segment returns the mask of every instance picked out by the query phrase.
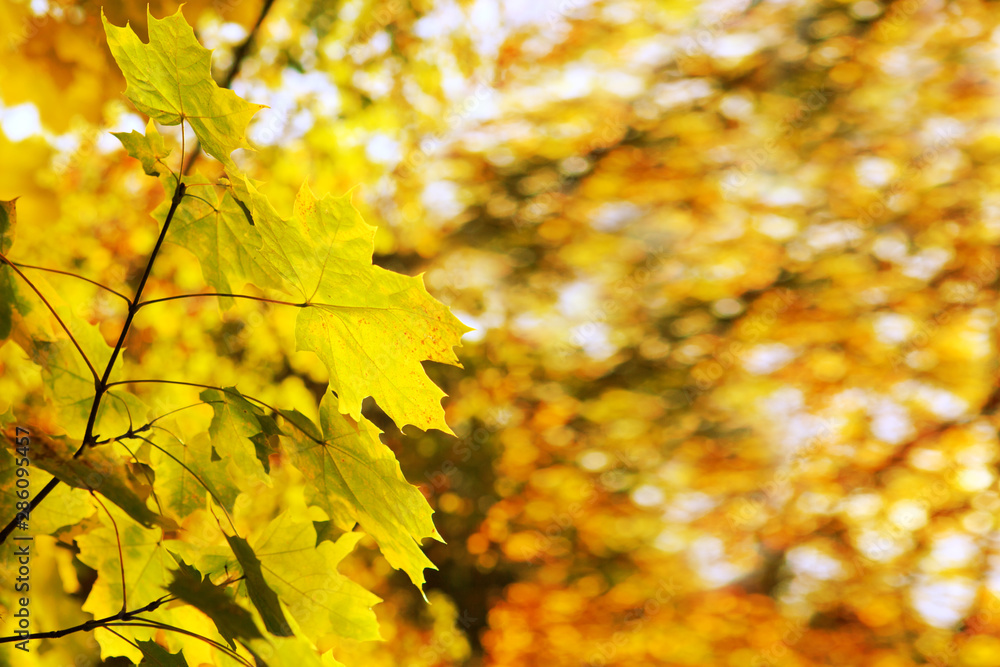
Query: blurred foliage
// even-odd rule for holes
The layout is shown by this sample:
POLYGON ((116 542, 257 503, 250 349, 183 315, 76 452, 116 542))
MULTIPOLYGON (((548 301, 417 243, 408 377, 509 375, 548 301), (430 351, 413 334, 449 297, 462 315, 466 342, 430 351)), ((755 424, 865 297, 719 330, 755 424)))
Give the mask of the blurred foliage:
MULTIPOLYGON (((377 263, 425 279, 430 291, 476 328, 460 351, 465 370, 428 364, 457 436, 396 430, 372 404, 365 410, 432 504, 445 544, 427 544, 429 605, 370 547, 346 558, 340 570, 386 600, 375 608, 386 642, 342 642, 334 652, 344 664, 399 665, 963 665, 1000 665, 1000 512, 996 323, 1000 198, 992 192, 1000 146, 996 92, 1000 16, 986 1, 692 3, 608 1, 320 2, 276 0, 232 87, 242 96, 269 105, 250 126, 257 153, 236 154, 241 167, 264 181, 279 210, 288 210, 300 182, 337 194, 352 189, 366 220, 378 225, 377 263)), ((97 2, 4 2, 0 6, 0 156, 0 200, 19 196, 18 259, 86 274, 122 290, 134 283, 157 230, 148 212, 164 198, 107 133, 145 125, 117 96, 123 85, 102 40, 97 2), (37 110, 42 136, 17 134, 37 110)), ((221 316, 215 302, 184 300, 136 322, 125 360, 148 375, 172 373, 240 389, 272 402, 317 401, 327 373, 311 353, 280 354, 294 338, 288 319, 256 303, 239 303, 221 316)), ((39 540, 35 570, 46 585, 37 623, 52 628, 76 623, 94 573, 73 557, 73 533, 39 540)), ((220 80, 261 8, 255 0, 190 1, 182 9, 214 54, 220 80)), ((41 281, 112 341, 124 316, 108 296, 72 279, 49 275, 41 281)), ((41 380, 17 346, 0 347, 0 412, 35 392, 41 380)), ((206 286, 193 255, 170 245, 149 287, 154 298, 172 283, 194 292, 206 286)), ((42 645, 24 664, 67 664, 98 651, 88 636, 77 635, 42 645)), ((144 29, 144 2, 106 3, 108 19, 144 29)), ((173 407, 191 396, 181 391, 150 394, 150 403, 173 407)), ((153 15, 173 13, 176 2, 151 2, 153 15)))

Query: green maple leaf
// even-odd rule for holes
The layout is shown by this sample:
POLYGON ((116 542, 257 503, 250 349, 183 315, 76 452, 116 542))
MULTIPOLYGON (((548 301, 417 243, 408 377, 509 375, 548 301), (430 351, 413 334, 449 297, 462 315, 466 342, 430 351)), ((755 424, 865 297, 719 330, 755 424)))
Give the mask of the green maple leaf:
POLYGON ((154 641, 138 641, 136 643, 143 656, 143 660, 139 663, 139 667, 188 667, 182 651, 175 654, 169 652, 154 641))
POLYGON ((171 554, 179 563, 179 569, 172 572, 173 580, 167 587, 168 592, 177 598, 195 607, 212 619, 221 634, 229 643, 231 647, 235 647, 234 639, 244 639, 259 638, 263 636, 255 624, 252 615, 245 609, 239 606, 227 592, 225 587, 213 584, 207 575, 203 577, 200 572, 180 559, 176 554, 171 554))
MULTIPOLYGON (((34 360, 43 367, 42 377, 48 389, 48 399, 60 408, 61 424, 70 436, 78 439, 83 437, 94 397, 94 377, 79 351, 69 338, 61 338, 52 342, 36 342, 37 354, 34 360)), ((126 392, 116 391, 109 393, 102 399, 94 432, 110 437, 124 433, 131 424, 139 425, 149 409, 136 397, 126 392)), ((94 368, 99 370, 105 368, 112 352, 96 324, 90 324, 73 316, 69 308, 60 306, 57 310, 94 368)), ((109 380, 115 381, 122 378, 123 359, 119 354, 109 380)))
POLYGON ((350 530, 355 520, 375 539, 389 563, 395 568, 404 570, 419 588, 424 582, 423 569, 435 567, 420 548, 420 540, 429 537, 440 539, 431 519, 433 512, 420 490, 407 482, 392 451, 379 440, 380 429, 366 419, 357 422, 333 409, 331 397, 328 393, 320 406, 322 432, 321 437, 314 425, 285 441, 294 465, 301 471, 309 483, 306 490, 306 501, 322 508, 341 529, 350 530))
POLYGON ((263 432, 267 426, 262 426, 262 419, 266 425, 269 418, 264 415, 261 410, 242 397, 234 388, 227 388, 226 393, 211 389, 201 392, 200 396, 203 401, 212 403, 214 415, 209 428, 212 444, 222 457, 230 459, 237 470, 248 480, 256 479, 268 486, 272 485, 271 480, 257 456, 255 444, 252 439, 263 432))
POLYGON ((146 174, 158 177, 160 170, 156 164, 171 153, 165 146, 163 138, 156 129, 152 119, 150 119, 147 124, 145 135, 133 130, 129 133, 112 133, 112 135, 119 139, 125 148, 128 155, 140 161, 146 174))
MULTIPOLYGON (((177 544, 164 540, 161 528, 146 529, 115 506, 107 505, 107 512, 99 510, 99 526, 75 537, 80 550, 77 557, 89 567, 97 571, 97 577, 82 609, 99 619, 119 613, 126 598, 130 610, 144 606, 166 595, 179 564, 169 549, 177 544), (122 572, 124 568, 124 591, 122 572)), ((188 605, 164 605, 147 615, 156 620, 192 630, 214 641, 225 641, 218 632, 188 605)), ((132 642, 153 640, 159 631, 154 628, 135 626, 115 628, 132 642)), ((119 656, 122 650, 130 651, 127 644, 109 633, 99 630, 94 634, 105 650, 119 656)), ((167 642, 176 641, 176 637, 167 634, 167 642)), ((138 658, 135 652, 128 653, 131 657, 138 658)))
POLYGON ((16 199, 8 201, 0 200, 0 253, 6 254, 10 249, 13 243, 15 237, 16 217, 16 199))
POLYGON ((254 543, 253 550, 260 562, 261 570, 270 588, 277 593, 306 636, 315 641, 331 633, 354 640, 374 640, 380 638, 377 619, 371 607, 381 599, 338 572, 336 568, 363 535, 355 532, 342 535, 335 543, 327 541, 317 545, 315 528, 310 520, 289 510, 276 517, 254 543))
POLYGON ((292 632, 282 610, 277 595, 268 584, 263 575, 261 562, 247 541, 239 536, 225 536, 244 573, 247 591, 251 601, 258 610, 269 632, 277 636, 291 636, 292 632))
MULTIPOLYGON (((97 571, 98 577, 83 608, 97 617, 103 617, 120 612, 123 603, 122 568, 124 564, 124 590, 130 609, 141 607, 162 597, 172 580, 171 571, 177 567, 176 561, 163 545, 162 532, 159 528, 147 529, 138 524, 115 507, 109 505, 108 510, 114 518, 113 523, 106 512, 100 511, 100 526, 75 538, 80 550, 78 557, 83 563, 97 571)), ((161 617, 165 608, 161 608, 156 614, 161 617)), ((146 639, 155 633, 150 632, 146 639)))
MULTIPOLYGON (((205 281, 221 293, 233 293, 249 282, 263 288, 277 287, 281 284, 272 274, 273 268, 260 257, 261 240, 259 232, 249 222, 241 204, 227 189, 215 196, 216 201, 212 203, 200 198, 187 197, 177 209, 171 225, 170 241, 187 248, 198 258, 205 281)), ((170 201, 164 201, 152 215, 163 224, 170 207, 170 201)), ((210 183, 205 177, 195 176, 184 179, 188 186, 210 183)), ((229 308, 234 300, 228 297, 219 297, 220 307, 229 308)), ((172 177, 167 175, 163 183, 168 192, 173 185, 172 177)), ((208 188, 200 188, 201 192, 207 197, 208 188)))
POLYGON ((191 125, 206 152, 228 166, 232 163, 230 153, 239 148, 250 148, 245 136, 248 121, 264 106, 246 102, 230 90, 219 87, 211 77, 211 52, 200 44, 179 9, 174 15, 159 19, 154 18, 147 8, 149 44, 144 44, 128 26, 121 28, 110 23, 102 12, 102 19, 111 52, 127 80, 126 95, 139 110, 163 125, 177 125, 186 120, 191 125))
POLYGON ((175 526, 173 521, 155 513, 147 507, 144 494, 138 483, 129 472, 120 457, 109 451, 112 444, 89 448, 79 457, 73 458, 75 447, 61 437, 39 435, 32 438, 31 462, 71 487, 96 491, 126 512, 134 520, 147 527, 158 525, 170 528, 175 526))
MULTIPOLYGON (((47 497, 45 501, 30 512, 30 528, 33 534, 44 535, 51 534, 65 526, 71 526, 94 513, 94 508, 86 491, 60 483, 47 497)), ((14 508, 19 499, 16 495, 16 459, 9 449, 0 448, 0 507, 14 508)), ((42 489, 51 480, 51 476, 39 468, 31 471, 31 483, 42 489)))
POLYGON ((271 637, 263 639, 250 640, 244 643, 260 664, 266 667, 345 667, 334 659, 329 652, 320 657, 315 649, 302 637, 271 637))
POLYGON ((211 444, 206 434, 201 434, 187 442, 181 442, 173 438, 166 438, 157 443, 157 448, 152 448, 151 461, 156 472, 154 488, 164 507, 173 510, 179 518, 183 519, 195 511, 206 507, 206 497, 210 495, 227 510, 231 511, 239 491, 232 477, 227 471, 226 461, 211 461, 211 444))
POLYGON ((436 428, 450 434, 440 402, 444 394, 427 376, 420 362, 427 360, 461 366, 452 348, 460 344, 461 336, 470 330, 427 292, 421 277, 408 277, 372 265, 375 228, 365 223, 347 196, 316 198, 306 185, 298 193, 292 219, 283 221, 266 198, 247 182, 255 223, 263 240, 262 252, 278 273, 299 292, 308 307, 302 309, 296 322, 296 336, 299 349, 316 352, 330 373, 330 388, 338 394, 340 411, 360 420, 362 400, 370 395, 400 428, 410 423, 424 430, 436 428))

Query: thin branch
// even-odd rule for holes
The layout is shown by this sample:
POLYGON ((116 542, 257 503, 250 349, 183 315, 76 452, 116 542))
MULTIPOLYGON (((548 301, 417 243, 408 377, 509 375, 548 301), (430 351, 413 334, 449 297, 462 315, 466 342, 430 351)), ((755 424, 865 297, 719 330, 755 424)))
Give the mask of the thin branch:
POLYGON ((229 88, 232 84, 249 52, 251 46, 257 35, 262 24, 272 7, 274 0, 265 0, 257 20, 247 37, 234 52, 233 57, 233 65, 221 85, 224 88, 229 88))
POLYGON ((98 377, 98 373, 81 347, 66 325, 51 304, 41 292, 24 274, 12 261, 7 258, 4 254, 0 253, 0 259, 13 269, 39 297, 59 323, 70 339, 86 363, 96 381, 98 377))
POLYGON ((130 431, 134 428, 134 423, 132 418, 131 411, 126 401, 121 397, 108 391, 107 394, 121 402, 125 409, 126 413, 129 423, 129 429, 130 431))
POLYGON ((159 158, 156 158, 156 162, 162 165, 169 171, 171 175, 175 180, 176 185, 175 186, 180 184, 180 179, 178 176, 168 164, 159 158))
POLYGON ((74 273, 67 271, 17 262, 10 262, 19 267, 37 270, 76 278, 94 285, 102 289, 123 299, 126 303, 131 304, 131 300, 123 294, 103 284, 96 281, 74 273))
POLYGON ((156 422, 173 414, 189 408, 202 406, 203 405, 210 405, 225 402, 223 401, 199 401, 199 402, 184 406, 168 412, 149 421, 149 425, 152 426, 156 422))
POLYGON ((144 301, 138 304, 138 308, 157 303, 181 299, 205 297, 223 297, 240 298, 269 303, 303 308, 308 306, 308 303, 296 303, 249 295, 225 293, 199 293, 195 294, 187 294, 161 298, 144 301))
POLYGON ((197 195, 192 194, 188 193, 184 196, 194 199, 200 200, 211 208, 216 212, 218 212, 218 208, 207 200, 197 195))
MULTIPOLYGON (((43 295, 20 270, 0 252, 0 258, 9 265, 39 296, 59 322, 86 362, 95 380, 96 391, 84 437, 74 457, 78 458, 88 445, 95 445, 96 439, 93 430, 102 396, 110 386, 109 378, 137 310, 137 305, 172 219, 184 195, 186 186, 171 169, 177 183, 169 210, 159 237, 149 259, 144 273, 132 301, 120 294, 129 304, 128 316, 103 376, 98 380, 98 373, 64 323, 43 295)), ((132 612, 126 612, 124 605, 122 612, 117 615, 57 631, 0 638, 0 644, 31 639, 56 638, 81 631, 88 631, 102 626, 113 632, 110 627, 125 627, 132 625, 162 629, 182 633, 209 643, 248 667, 253 667, 252 663, 233 649, 193 632, 148 619, 131 620, 141 613, 153 611, 165 602, 174 599, 166 596, 132 612)), ((235 51, 233 65, 222 86, 228 88, 237 74, 261 26, 273 4, 274 0, 264 0, 263 7, 253 28, 246 39, 235 51)), ((60 483, 55 476, 29 504, 29 511, 35 508, 60 483)), ((184 147, 181 154, 181 174, 187 174, 201 150, 199 142, 186 164, 184 147)), ((3 544, 18 522, 16 515, 0 533, 0 544, 3 544)), ((123 579, 123 599, 126 594, 123 579)), ((182 142, 184 130, 182 121, 182 142)), ((134 431, 130 423, 130 431, 134 431)))
POLYGON ((131 620, 139 614, 154 611, 160 606, 175 599, 167 595, 138 609, 128 612, 123 612, 100 619, 94 619, 73 627, 67 628, 61 630, 10 636, 0 638, 0 644, 35 639, 52 639, 83 631, 89 631, 101 627, 113 625, 118 625, 131 620))
POLYGON ((137 434, 148 430, 154 426, 155 422, 183 410, 199 406, 225 402, 223 401, 199 401, 199 402, 170 411, 152 419, 145 424, 137 428, 131 427, 127 432, 117 436, 103 439, 95 442, 95 446, 109 443, 115 441, 134 438, 137 434))
MULTIPOLYGON (((29 506, 27 512, 28 516, 60 483, 59 478, 53 477, 34 498, 29 501, 29 506)), ((0 532, 0 544, 3 544, 19 523, 19 515, 16 515, 0 532)))
POLYGON ((108 389, 110 375, 129 331, 133 320, 137 312, 139 299, 151 273, 152 268, 166 235, 173 217, 184 195, 185 185, 182 181, 176 188, 172 198, 171 205, 160 233, 141 278, 124 324, 104 373, 100 380, 83 441, 79 450, 73 455, 76 459, 93 438, 93 429, 99 405, 104 392, 108 389))

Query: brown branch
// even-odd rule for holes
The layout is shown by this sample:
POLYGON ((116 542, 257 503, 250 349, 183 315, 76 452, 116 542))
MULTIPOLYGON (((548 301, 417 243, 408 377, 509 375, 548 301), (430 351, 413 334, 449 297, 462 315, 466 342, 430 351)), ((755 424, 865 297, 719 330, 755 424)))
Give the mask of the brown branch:
POLYGON ((35 639, 52 639, 83 631, 89 631, 113 623, 118 623, 130 621, 139 614, 153 611, 163 604, 174 599, 169 596, 164 596, 148 604, 141 608, 127 612, 123 612, 100 619, 94 619, 73 627, 55 631, 35 633, 26 633, 22 635, 14 635, 0 638, 0 644, 5 643, 17 642, 35 639))

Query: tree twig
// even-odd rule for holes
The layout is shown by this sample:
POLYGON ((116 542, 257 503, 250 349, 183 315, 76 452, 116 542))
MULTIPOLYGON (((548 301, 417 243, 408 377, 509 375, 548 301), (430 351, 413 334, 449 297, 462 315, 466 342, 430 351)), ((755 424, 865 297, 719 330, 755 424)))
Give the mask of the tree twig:
POLYGON ((138 609, 120 613, 100 619, 94 619, 73 627, 53 631, 34 633, 27 633, 23 635, 14 635, 0 638, 0 644, 36 639, 52 639, 83 631, 89 631, 113 623, 126 622, 133 619, 139 614, 153 611, 163 604, 175 599, 167 595, 138 609))

